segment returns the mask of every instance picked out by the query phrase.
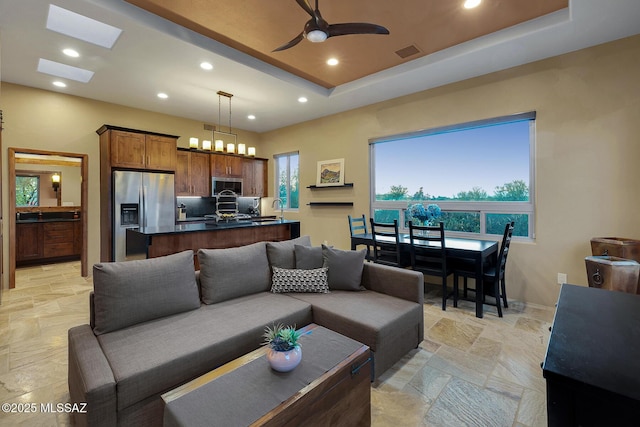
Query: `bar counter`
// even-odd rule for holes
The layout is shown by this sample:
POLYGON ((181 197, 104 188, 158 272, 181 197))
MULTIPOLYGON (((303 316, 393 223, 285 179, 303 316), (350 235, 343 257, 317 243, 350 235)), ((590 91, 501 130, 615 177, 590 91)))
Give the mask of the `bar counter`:
POLYGON ((241 246, 262 241, 279 241, 292 239, 300 236, 300 221, 280 220, 271 220, 269 221, 253 221, 207 222, 184 224, 178 224, 167 227, 141 227, 137 229, 127 229, 126 236, 126 253, 127 259, 140 259, 157 257, 192 249, 196 257, 196 268, 198 268, 197 257, 197 249, 212 248, 224 248, 241 246))

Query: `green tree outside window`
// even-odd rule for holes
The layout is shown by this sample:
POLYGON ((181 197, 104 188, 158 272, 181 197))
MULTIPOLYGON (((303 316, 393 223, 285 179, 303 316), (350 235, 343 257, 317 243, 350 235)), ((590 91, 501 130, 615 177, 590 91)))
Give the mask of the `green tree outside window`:
POLYGON ((22 176, 18 175, 16 178, 16 207, 35 206, 39 206, 39 176, 22 176))

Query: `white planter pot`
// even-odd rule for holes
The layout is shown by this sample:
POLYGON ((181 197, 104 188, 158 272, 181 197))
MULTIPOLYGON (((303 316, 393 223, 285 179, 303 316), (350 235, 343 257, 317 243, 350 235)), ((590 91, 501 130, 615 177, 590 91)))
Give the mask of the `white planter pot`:
POLYGON ((270 348, 267 351, 267 359, 272 369, 273 369, 279 372, 288 372, 292 370, 301 362, 302 352, 300 346, 296 346, 294 349, 287 351, 277 351, 270 348))

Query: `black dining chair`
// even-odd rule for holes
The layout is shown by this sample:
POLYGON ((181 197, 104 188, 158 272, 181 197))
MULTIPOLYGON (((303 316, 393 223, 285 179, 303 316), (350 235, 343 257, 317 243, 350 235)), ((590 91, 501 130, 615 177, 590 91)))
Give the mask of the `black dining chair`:
POLYGON ((366 246, 366 259, 369 260, 371 259, 370 245, 361 242, 357 242, 358 237, 365 238, 368 233, 367 222, 364 214, 360 217, 353 217, 350 215, 348 215, 349 228, 352 241, 352 249, 356 250, 356 246, 362 245, 366 246))
POLYGON ((370 220, 373 245, 373 255, 372 259, 374 263, 388 265, 397 267, 401 267, 401 256, 399 238, 399 234, 398 221, 394 219, 393 223, 387 223, 375 222, 372 217, 370 220))
MULTIPOLYGON (((488 304, 485 297, 488 295, 495 298, 495 303, 499 317, 503 317, 502 308, 502 304, 506 309, 508 306, 506 291, 506 287, 505 274, 507 258, 514 228, 515 222, 511 222, 506 224, 498 256, 495 265, 491 265, 486 268, 483 275, 483 303, 488 304)), ((466 297, 468 291, 476 292, 476 289, 468 287, 468 277, 475 277, 475 272, 467 269, 454 269, 454 288, 458 287, 459 276, 463 278, 463 283, 464 289, 462 294, 466 297)))
POLYGON ((443 293, 442 306, 442 310, 446 310, 446 300, 453 295, 454 307, 457 307, 457 290, 456 286, 450 294, 447 289, 447 278, 453 271, 447 266, 444 223, 440 222, 438 226, 415 226, 412 221, 409 221, 410 252, 411 264, 411 268, 424 274, 441 277, 442 283, 442 289, 443 293))

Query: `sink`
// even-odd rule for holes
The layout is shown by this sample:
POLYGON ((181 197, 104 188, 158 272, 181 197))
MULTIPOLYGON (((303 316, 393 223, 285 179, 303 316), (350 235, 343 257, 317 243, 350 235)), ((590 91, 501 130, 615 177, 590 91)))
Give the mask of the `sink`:
POLYGON ((267 222, 276 220, 276 217, 274 216, 263 216, 261 217, 256 217, 252 218, 252 221, 255 222, 267 222))

